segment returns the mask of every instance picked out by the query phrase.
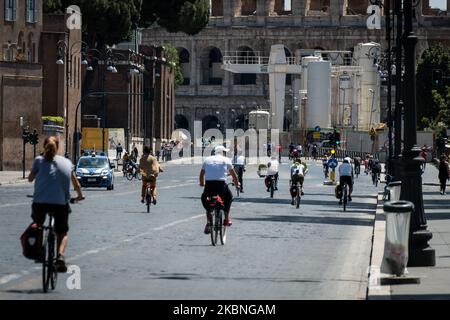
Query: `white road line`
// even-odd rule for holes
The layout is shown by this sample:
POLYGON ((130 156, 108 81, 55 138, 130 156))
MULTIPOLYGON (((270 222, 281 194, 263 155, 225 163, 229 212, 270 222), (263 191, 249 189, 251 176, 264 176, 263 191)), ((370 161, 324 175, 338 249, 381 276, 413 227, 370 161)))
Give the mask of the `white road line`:
POLYGON ((0 208, 16 207, 18 206, 31 205, 31 201, 29 202, 10 204, 6 204, 0 205, 0 208))
MULTIPOLYGON (((184 219, 175 221, 152 229, 151 231, 143 233, 137 235, 123 240, 119 242, 112 245, 95 249, 89 250, 80 254, 74 256, 66 260, 68 262, 72 262, 80 259, 87 256, 97 254, 101 252, 118 246, 121 244, 130 242, 150 234, 154 231, 160 231, 182 223, 191 221, 205 216, 201 214, 184 219)), ((19 273, 11 274, 0 278, 0 285, 3 285, 15 280, 22 278, 23 276, 30 275, 31 271, 24 270, 19 273)), ((35 267, 32 269, 40 269, 40 267, 35 267)), ((175 187, 174 185, 169 187, 175 187)))

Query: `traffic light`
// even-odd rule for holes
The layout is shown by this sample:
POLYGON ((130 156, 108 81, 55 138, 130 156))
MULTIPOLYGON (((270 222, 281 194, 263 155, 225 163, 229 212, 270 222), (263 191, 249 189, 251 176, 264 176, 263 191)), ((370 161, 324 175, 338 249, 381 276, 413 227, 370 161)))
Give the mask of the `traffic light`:
POLYGON ((30 140, 31 135, 28 131, 27 129, 23 129, 22 135, 23 143, 25 144, 31 141, 30 140))
POLYGON ((35 129, 34 131, 33 129, 33 133, 30 133, 29 136, 29 141, 31 145, 37 145, 39 140, 38 138, 38 134, 35 129))
POLYGON ((442 70, 438 69, 433 69, 432 72, 432 85, 435 86, 442 86, 443 84, 443 79, 442 70))
POLYGON ((335 142, 336 146, 339 146, 340 144, 340 133, 336 132, 335 135, 335 142))

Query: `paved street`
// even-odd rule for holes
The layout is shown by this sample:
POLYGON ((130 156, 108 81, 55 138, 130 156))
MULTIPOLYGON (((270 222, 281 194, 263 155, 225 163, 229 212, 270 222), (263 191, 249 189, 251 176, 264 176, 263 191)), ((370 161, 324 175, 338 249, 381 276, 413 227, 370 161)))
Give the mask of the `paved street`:
POLYGON ((148 215, 139 200, 139 183, 134 180, 130 182, 120 176, 116 177, 115 190, 85 189, 85 202, 72 206, 73 212, 70 217, 69 247, 66 255, 68 263, 79 266, 81 270, 81 290, 66 289, 67 274, 60 274, 56 290, 47 294, 42 294, 40 266, 22 256, 19 238, 29 221, 32 184, 5 185, 0 187, 0 289, 0 299, 246 299, 365 299, 377 192, 384 186, 373 187, 368 176, 364 175, 357 179, 353 200, 345 214, 334 196, 334 187, 323 185, 321 162, 308 162, 310 172, 305 181, 305 192, 300 209, 291 206, 288 188, 289 168, 286 160, 281 167, 281 179, 274 200, 270 198, 256 172, 256 166, 249 166, 244 177, 245 193, 232 204, 233 225, 229 230, 226 246, 211 246, 209 237, 203 234, 205 219, 199 198, 202 190, 198 185, 199 165, 163 165, 165 171, 160 177, 158 203, 148 215))

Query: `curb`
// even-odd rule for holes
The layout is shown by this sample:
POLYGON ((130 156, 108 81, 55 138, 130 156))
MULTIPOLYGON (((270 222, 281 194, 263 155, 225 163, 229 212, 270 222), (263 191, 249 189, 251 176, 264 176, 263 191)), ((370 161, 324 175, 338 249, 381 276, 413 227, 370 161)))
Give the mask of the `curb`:
POLYGON ((380 193, 378 197, 374 228, 373 237, 373 242, 369 270, 369 277, 367 293, 367 300, 391 300, 391 285, 381 285, 381 279, 384 274, 381 273, 380 269, 382 262, 384 252, 385 236, 385 229, 386 225, 385 216, 383 209, 383 205, 382 194, 380 193))

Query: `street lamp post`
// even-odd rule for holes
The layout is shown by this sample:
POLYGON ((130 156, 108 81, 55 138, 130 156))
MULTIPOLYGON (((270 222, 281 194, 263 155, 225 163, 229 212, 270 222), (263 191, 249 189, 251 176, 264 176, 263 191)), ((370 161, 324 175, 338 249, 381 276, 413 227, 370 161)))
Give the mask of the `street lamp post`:
POLYGON ((372 96, 372 101, 370 114, 369 129, 369 130, 373 128, 372 118, 374 117, 372 117, 374 110, 375 112, 374 108, 374 104, 375 92, 373 89, 369 89, 369 91, 372 96))
POLYGON ((427 230, 427 226, 423 204, 423 200, 421 170, 421 166, 423 159, 419 156, 420 150, 417 146, 417 135, 416 128, 417 124, 416 103, 416 45, 418 40, 413 31, 412 23, 413 1, 404 1, 405 30, 403 38, 403 42, 405 53, 405 93, 404 149, 402 155, 400 171, 402 182, 401 194, 400 199, 413 202, 414 206, 414 210, 411 221, 409 244, 409 255, 408 266, 435 266, 435 251, 428 245, 428 241, 432 238, 432 233, 427 230))
MULTIPOLYGON (((81 41, 77 41, 70 45, 70 37, 67 33, 67 40, 62 40, 58 41, 57 46, 58 54, 56 64, 61 65, 65 64, 66 70, 66 95, 65 124, 65 128, 66 132, 65 136, 65 157, 68 158, 69 156, 68 148, 69 142, 69 118, 70 120, 69 111, 69 85, 72 79, 72 70, 71 72, 72 64, 72 60, 73 56, 82 52, 82 48, 74 53, 73 50, 75 45, 80 44, 81 47, 87 43, 81 41), (64 54, 60 51, 64 49, 64 54), (65 61, 64 63, 63 56, 65 56, 65 61)), ((82 64, 87 64, 86 59, 82 59, 82 64)))

